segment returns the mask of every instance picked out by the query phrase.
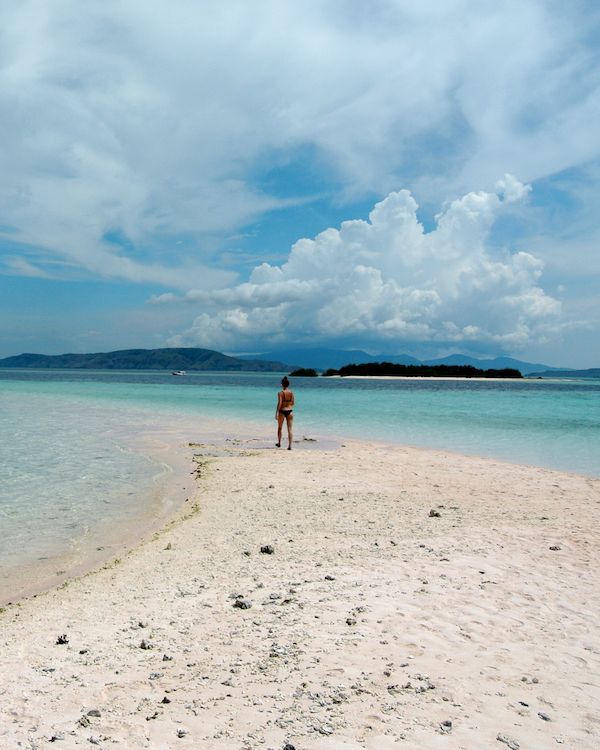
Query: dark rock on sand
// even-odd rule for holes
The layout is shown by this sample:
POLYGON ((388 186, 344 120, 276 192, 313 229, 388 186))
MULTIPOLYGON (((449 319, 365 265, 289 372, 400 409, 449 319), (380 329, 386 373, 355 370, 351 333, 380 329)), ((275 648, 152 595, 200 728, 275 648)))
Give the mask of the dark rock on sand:
POLYGON ((244 609, 244 610, 252 608, 252 604, 249 600, 245 599, 236 599, 233 604, 234 609, 235 608, 244 609))
POLYGON ((69 639, 67 635, 68 634, 61 634, 57 636, 56 645, 64 645, 69 643, 69 639))
POLYGON ((269 545, 264 545, 260 547, 260 552, 264 554, 274 554, 274 548, 272 545, 268 544, 269 545))
POLYGON ((429 512, 429 517, 441 517, 441 515, 439 511, 435 509, 431 509, 429 512))

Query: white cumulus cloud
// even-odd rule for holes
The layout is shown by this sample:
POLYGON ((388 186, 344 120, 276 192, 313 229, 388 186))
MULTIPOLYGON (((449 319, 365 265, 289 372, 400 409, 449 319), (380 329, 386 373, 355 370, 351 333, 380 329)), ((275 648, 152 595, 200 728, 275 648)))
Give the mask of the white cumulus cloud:
MULTIPOLYGON (((0 238, 11 243, 11 256, 20 250, 25 273, 79 269, 90 275, 156 283, 182 289, 193 274, 209 288, 232 280, 219 269, 207 238, 220 240, 293 201, 309 201, 316 189, 296 185, 272 190, 259 176, 299 162, 307 152, 340 201, 388 193, 395 184, 410 184, 423 199, 432 203, 473 186, 491 186, 495 176, 511 169, 530 181, 597 159, 600 151, 597 45, 592 32, 600 14, 588 4, 510 0, 494 3, 385 0, 378 3, 262 0, 194 1, 21 0, 0 5, 0 118, 3 124, 0 157, 0 238), (186 249, 174 245, 183 236, 186 249)), ((410 206, 392 198, 376 210, 411 211, 410 206)), ((299 246, 289 263, 308 263, 299 246)), ((504 200, 514 197, 515 185, 504 185, 504 200)), ((389 220, 373 218, 373 235, 389 220)), ((319 253, 335 251, 319 238, 319 253)), ((410 221, 395 228, 419 232, 410 221)), ((405 242, 416 253, 419 244, 405 242)))
MULTIPOLYGON (((261 344, 270 346, 333 341, 384 347, 388 351, 410 341, 473 342, 512 350, 542 339, 560 324, 560 302, 544 292, 539 283, 544 264, 528 252, 491 249, 488 235, 494 222, 510 202, 523 199, 530 189, 507 174, 494 192, 472 192, 449 204, 436 218, 436 228, 426 233, 417 216, 417 204, 407 189, 391 193, 371 210, 368 220, 344 221, 339 229, 330 228, 311 239, 301 239, 293 245, 286 261, 280 266, 263 263, 255 268, 245 283, 212 292, 191 290, 184 298, 203 307, 189 330, 171 339, 170 344, 242 349, 261 344)), ((173 302, 173 296, 155 300, 164 303, 173 302)))

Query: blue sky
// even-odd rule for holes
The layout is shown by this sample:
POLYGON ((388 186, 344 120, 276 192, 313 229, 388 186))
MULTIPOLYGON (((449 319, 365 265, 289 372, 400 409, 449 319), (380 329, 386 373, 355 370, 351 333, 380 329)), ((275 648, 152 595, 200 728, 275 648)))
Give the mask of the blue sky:
POLYGON ((25 0, 0 8, 0 357, 24 352, 103 351, 128 347, 204 346, 234 353, 314 345, 433 357, 457 351, 481 356, 504 353, 549 364, 588 367, 600 365, 600 6, 591 2, 432 2, 329 0, 233 2, 151 1, 95 2, 25 0))

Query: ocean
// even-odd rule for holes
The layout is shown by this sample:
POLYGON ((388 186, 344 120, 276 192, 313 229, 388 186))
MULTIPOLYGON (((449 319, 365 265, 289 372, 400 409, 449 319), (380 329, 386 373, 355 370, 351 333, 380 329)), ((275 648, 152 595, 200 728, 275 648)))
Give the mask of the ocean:
MULTIPOLYGON (((184 441, 201 442, 223 429, 234 439, 238 429, 270 446, 274 441, 276 396, 281 375, 268 373, 190 373, 180 378, 166 372, 0 370, 0 524, 0 601, 25 580, 32 589, 43 572, 47 586, 49 571, 59 578, 78 564, 85 565, 94 550, 102 558, 145 526, 140 520, 153 521, 168 513, 167 490, 173 471, 166 447, 184 441)), ((600 380, 539 380, 507 381, 330 379, 321 377, 295 379, 295 437, 328 440, 352 437, 447 450, 580 473, 600 477, 600 380)))

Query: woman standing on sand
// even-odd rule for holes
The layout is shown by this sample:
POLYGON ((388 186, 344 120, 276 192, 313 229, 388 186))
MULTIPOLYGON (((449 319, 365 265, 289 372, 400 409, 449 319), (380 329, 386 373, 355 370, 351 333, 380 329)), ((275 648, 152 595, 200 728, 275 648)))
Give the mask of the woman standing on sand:
POLYGON ((288 435, 288 450, 292 450, 292 438, 293 408, 295 401, 293 392, 289 388, 289 381, 286 375, 281 381, 282 389, 278 394, 278 400, 275 414, 275 418, 278 422, 277 437, 276 447, 281 447, 282 429, 284 420, 286 419, 288 435))

